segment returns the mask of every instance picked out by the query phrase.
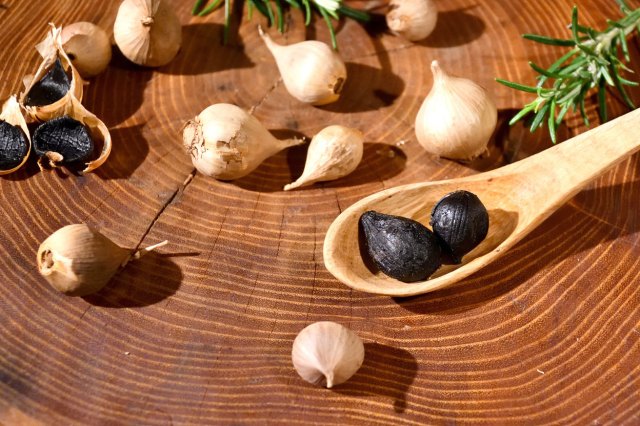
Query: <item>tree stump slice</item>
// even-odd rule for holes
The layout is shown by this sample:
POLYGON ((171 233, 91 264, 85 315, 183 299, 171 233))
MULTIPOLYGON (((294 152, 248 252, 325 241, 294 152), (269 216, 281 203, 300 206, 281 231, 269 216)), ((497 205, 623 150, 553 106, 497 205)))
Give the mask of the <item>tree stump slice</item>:
MULTIPOLYGON (((383 26, 344 22, 338 26, 338 41, 350 75, 341 101, 321 108, 302 105, 286 93, 274 62, 255 29, 262 17, 233 19, 230 44, 221 46, 223 11, 201 18, 190 16, 192 0, 170 1, 183 25, 183 48, 173 62, 163 68, 147 69, 131 65, 116 51, 108 71, 88 82, 83 103, 111 129, 114 147, 110 159, 94 173, 79 177, 39 171, 33 162, 15 174, 0 177, 0 425, 135 424, 365 424, 369 425, 478 424, 640 424, 640 217, 638 213, 640 156, 633 156, 580 193, 496 263, 450 288, 415 298, 395 299, 352 291, 332 277, 322 262, 324 233, 340 211, 370 193, 401 184, 461 176, 492 169, 551 146, 544 130, 531 135, 521 125, 509 129, 505 122, 531 97, 494 83, 494 77, 530 84, 535 76, 527 61, 549 65, 561 50, 523 41, 522 32, 567 36, 572 0, 506 1, 435 0, 441 12, 435 32, 424 42, 413 44, 386 33, 383 26), (367 136, 363 163, 347 178, 286 193, 281 188, 301 175, 307 146, 288 149, 268 159, 255 172, 235 182, 219 182, 196 173, 181 141, 181 126, 207 106, 219 102, 233 103, 249 110, 277 136, 296 134, 311 137, 329 123, 361 128, 367 136), (467 165, 440 159, 423 151, 414 137, 413 120, 432 83, 429 65, 435 58, 451 73, 474 79, 488 89, 500 109, 499 129, 486 156, 467 165), (57 228, 84 221, 124 247, 143 247, 169 239, 170 244, 125 267, 100 293, 82 298, 69 298, 54 291, 37 273, 35 255, 39 244, 57 228), (289 357, 294 337, 306 325, 319 320, 337 321, 355 330, 365 342, 365 364, 349 382, 330 390, 305 383, 294 371, 289 357)), ((35 72, 39 58, 33 46, 46 35, 48 21, 62 26, 83 19, 111 31, 119 2, 7 0, 0 7, 0 49, 1 99, 22 91, 22 76, 35 72)), ((306 29, 300 12, 292 11, 286 35, 268 30, 279 43, 291 43, 308 38, 330 41, 325 23, 317 19, 306 29)), ((621 16, 613 0, 580 0, 581 21, 598 27, 621 16)), ((575 118, 559 130, 561 140, 587 129, 575 118)), ((353 1, 352 5, 384 12, 385 2, 353 1)), ((625 113, 625 108, 613 97, 610 103, 613 116, 625 113)))

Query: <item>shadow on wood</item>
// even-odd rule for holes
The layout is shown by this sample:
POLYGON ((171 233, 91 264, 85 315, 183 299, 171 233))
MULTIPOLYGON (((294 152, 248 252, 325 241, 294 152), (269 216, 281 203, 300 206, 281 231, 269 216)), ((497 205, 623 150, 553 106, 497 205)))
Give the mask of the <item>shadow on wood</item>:
POLYGON ((143 133, 144 124, 127 127, 118 128, 110 130, 111 136, 113 141, 111 154, 107 160, 95 173, 103 179, 124 179, 129 178, 144 161, 149 153, 149 145, 143 133))
POLYGON ((470 43, 480 37, 485 31, 485 23, 479 18, 466 12, 470 7, 451 11, 439 12, 435 29, 426 39, 417 43, 425 46, 441 48, 460 46, 470 43))
POLYGON ((171 260, 172 255, 152 252, 138 260, 132 261, 122 270, 98 293, 83 298, 88 302, 93 305, 111 308, 123 308, 149 306, 157 303, 175 294, 181 284, 183 275, 178 265, 171 260))
POLYGON ((333 392, 353 397, 380 396, 392 399, 394 411, 398 413, 404 412, 407 406, 406 395, 417 374, 418 365, 414 356, 406 350, 378 343, 365 343, 365 356, 363 364, 356 374, 348 381, 332 389, 333 392))
POLYGON ((223 26, 218 24, 205 23, 187 25, 183 27, 181 49, 175 58, 168 65, 158 68, 158 72, 167 74, 180 75, 195 75, 212 73, 229 69, 252 68, 254 64, 245 53, 242 45, 223 45, 222 40, 223 26))

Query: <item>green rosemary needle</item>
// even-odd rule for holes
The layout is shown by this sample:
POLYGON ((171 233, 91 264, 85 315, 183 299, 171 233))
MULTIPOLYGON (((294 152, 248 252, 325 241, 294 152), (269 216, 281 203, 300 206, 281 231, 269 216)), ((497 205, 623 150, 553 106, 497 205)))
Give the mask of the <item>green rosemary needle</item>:
POLYGON ((578 9, 574 6, 570 26, 571 38, 561 39, 532 34, 524 34, 523 38, 536 42, 550 45, 571 47, 572 49, 562 56, 546 69, 532 62, 528 63, 538 74, 536 87, 525 85, 500 79, 495 79, 500 83, 517 90, 537 94, 536 98, 521 109, 510 121, 511 125, 530 114, 534 114, 529 130, 533 132, 547 123, 550 136, 553 143, 557 141, 556 130, 569 110, 579 110, 585 124, 589 127, 589 122, 585 108, 585 98, 591 89, 597 88, 599 113, 601 121, 607 121, 606 90, 610 86, 615 88, 629 108, 634 109, 634 105, 624 86, 638 86, 637 82, 626 79, 621 75, 622 71, 633 72, 624 63, 631 61, 626 38, 640 26, 640 9, 631 10, 623 0, 616 0, 624 16, 616 21, 607 20, 607 28, 602 31, 580 25, 578 21, 578 9))
MULTIPOLYGON (((332 20, 340 20, 343 16, 363 22, 370 21, 370 15, 366 12, 348 7, 342 4, 342 0, 248 0, 248 11, 249 19, 251 19, 254 8, 269 19, 269 25, 277 25, 278 29, 282 34, 285 30, 285 22, 284 15, 286 7, 293 7, 304 11, 305 19, 305 25, 309 25, 314 10, 326 21, 329 30, 334 50, 338 48, 335 32, 332 20)), ((213 0, 211 4, 206 5, 207 0, 196 0, 192 10, 192 15, 204 16, 210 13, 219 7, 223 0, 213 0)), ((229 24, 230 18, 231 0, 224 0, 225 11, 224 38, 224 43, 226 43, 228 38, 229 24)))

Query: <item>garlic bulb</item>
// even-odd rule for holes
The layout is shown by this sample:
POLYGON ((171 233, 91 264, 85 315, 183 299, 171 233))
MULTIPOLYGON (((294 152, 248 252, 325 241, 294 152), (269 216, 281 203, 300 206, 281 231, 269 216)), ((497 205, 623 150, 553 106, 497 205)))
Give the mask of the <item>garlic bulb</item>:
POLYGON ((447 158, 459 160, 470 160, 485 152, 488 142, 492 135, 497 123, 497 110, 495 105, 484 89, 472 81, 467 79, 450 76, 441 69, 437 61, 433 61, 431 67, 434 78, 433 87, 423 103, 416 117, 415 128, 417 139, 424 149, 431 153, 447 158))
POLYGON ((292 351, 292 360, 294 367, 300 376, 308 382, 315 384, 322 384, 329 388, 343 383, 353 376, 363 363, 364 357, 364 345, 356 333, 345 327, 334 322, 323 321, 314 323, 308 326, 300 332, 294 341, 292 351))
POLYGON ((84 224, 76 224, 63 227, 52 234, 40 245, 37 255, 37 263, 40 274, 57 290, 71 296, 84 296, 98 291, 107 284, 119 269, 123 267, 132 259, 137 259, 148 252, 166 244, 166 241, 136 252, 119 246, 103 235, 84 224))
POLYGON ((93 77, 103 72, 108 65, 111 59, 111 43, 106 33, 103 29, 92 23, 88 22, 76 22, 67 26, 62 29, 61 38, 62 46, 64 50, 74 66, 83 78, 93 77))
POLYGON ((20 104, 23 105, 30 121, 45 121, 60 115, 65 108, 69 108, 72 97, 82 102, 83 90, 83 83, 82 79, 63 49, 61 38, 61 28, 56 28, 54 24, 50 24, 51 28, 46 39, 39 43, 36 47, 43 60, 34 76, 26 76, 23 80, 26 88, 24 93, 20 96, 20 104))
POLYGON ((387 25, 392 32, 410 41, 419 41, 428 37, 432 32, 436 25, 438 12, 434 0, 391 0, 389 6, 389 10, 386 16, 387 25))
POLYGON ((5 175, 14 172, 23 166, 28 159, 31 149, 31 144, 30 133, 18 102, 15 96, 11 96, 4 104, 0 113, 0 175, 5 175))
POLYGON ((347 77, 346 67, 339 54, 326 44, 319 41, 306 41, 284 46, 276 43, 259 27, 260 34, 268 48, 274 57, 286 88, 291 95, 302 102, 314 105, 325 105, 338 100, 347 77))
POLYGON ((171 61, 179 51, 181 43, 181 26, 177 17, 171 8, 167 0, 124 0, 119 8, 114 25, 114 35, 115 41, 124 56, 136 64, 151 67, 157 67, 165 65, 171 61))
POLYGON ((310 142, 304 170, 302 176, 292 183, 285 186, 285 191, 312 184, 316 182, 334 180, 347 175, 356 169, 363 156, 363 134, 359 130, 337 125, 332 125, 321 130, 310 142))
POLYGON ((267 158, 288 147, 301 144, 304 140, 297 139, 279 140, 272 136, 257 119, 237 106, 229 104, 220 103, 209 106, 196 117, 185 124, 183 131, 183 141, 186 149, 191 155, 193 164, 199 172, 211 177, 222 180, 232 180, 240 178, 248 174, 256 168, 267 158))

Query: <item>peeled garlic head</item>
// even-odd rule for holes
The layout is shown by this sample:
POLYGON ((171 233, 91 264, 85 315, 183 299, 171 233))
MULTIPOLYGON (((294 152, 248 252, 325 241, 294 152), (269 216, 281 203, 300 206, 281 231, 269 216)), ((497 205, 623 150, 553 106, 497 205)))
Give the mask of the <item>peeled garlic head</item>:
POLYGON ((300 376, 308 382, 315 384, 322 384, 329 388, 343 383, 353 376, 363 363, 364 357, 364 345, 355 332, 335 322, 324 321, 311 324, 301 331, 294 341, 292 351, 292 360, 294 367, 300 376))
POLYGON ((40 245, 37 255, 37 264, 40 274, 57 290, 70 296, 84 296, 98 291, 105 286, 122 265, 126 262, 133 252, 120 247, 103 235, 84 224, 75 224, 63 227, 52 234, 40 245))
POLYGON ((157 67, 165 65, 171 61, 179 51, 181 43, 181 26, 177 17, 171 8, 167 0, 124 0, 119 8, 114 25, 114 36, 116 43, 124 56, 136 64, 151 67, 157 67))
POLYGON ((61 36, 63 49, 75 67, 83 78, 93 77, 103 72, 108 65, 111 59, 111 43, 108 36, 104 30, 93 23, 87 22, 76 22, 67 26, 63 27, 61 36))
POLYGON ((469 79, 454 77, 447 74, 441 69, 437 61, 433 61, 431 67, 434 78, 433 87, 423 103, 416 117, 415 126, 417 140, 424 149, 431 153, 447 158, 459 160, 471 160, 484 152, 496 126, 497 120, 497 108, 485 90, 477 84, 469 79))
POLYGON ((432 32, 436 25, 438 12, 434 0, 391 0, 389 4, 389 11, 386 15, 386 19, 387 25, 392 32, 410 41, 419 41, 428 37, 432 32))
POLYGON ((325 128, 315 135, 309 146, 304 170, 302 176, 292 183, 285 186, 285 191, 312 184, 316 182, 334 180, 347 175, 355 170, 362 159, 364 138, 362 132, 356 129, 338 125, 333 125, 325 128))
POLYGON ((338 100, 347 77, 346 67, 339 54, 326 44, 319 41, 305 41, 289 45, 279 45, 260 29, 260 34, 275 59, 286 89, 291 95, 302 102, 314 105, 325 105, 338 100))
POLYGON ((287 147, 300 144, 305 141, 300 139, 279 140, 272 136, 266 128, 254 117, 236 105, 220 103, 209 106, 193 119, 187 122, 183 130, 183 138, 184 146, 191 155, 193 164, 199 172, 211 177, 222 180, 232 180, 240 178, 248 174, 256 168, 267 158, 287 147))

